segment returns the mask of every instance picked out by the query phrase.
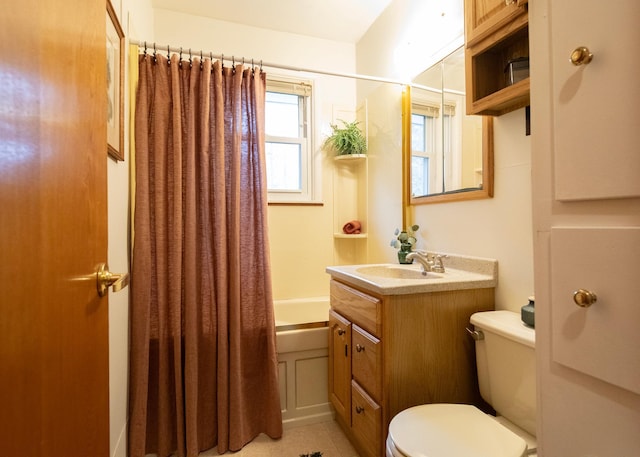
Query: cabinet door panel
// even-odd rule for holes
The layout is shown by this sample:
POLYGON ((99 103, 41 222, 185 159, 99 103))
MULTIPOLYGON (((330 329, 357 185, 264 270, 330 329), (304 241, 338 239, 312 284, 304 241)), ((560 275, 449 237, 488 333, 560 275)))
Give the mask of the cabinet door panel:
POLYGON ((379 400, 382 396, 381 380, 382 353, 380 340, 369 334, 359 327, 353 324, 352 339, 353 354, 352 357, 352 371, 353 377, 370 395, 379 400))
POLYGON ((640 394, 640 359, 636 350, 629 348, 640 348, 640 333, 637 326, 640 321, 640 307, 637 302, 640 295, 640 282, 637 275, 640 270, 640 227, 626 228, 552 228, 551 233, 552 354, 555 361, 579 371, 640 394), (574 303, 573 293, 579 289, 586 289, 596 294, 598 301, 583 309, 574 303))
POLYGON ((346 425, 350 425, 351 395, 351 389, 350 385, 351 377, 351 324, 348 320, 331 310, 330 309, 329 316, 330 335, 329 340, 329 397, 332 404, 336 410, 336 414, 341 418, 346 425))
POLYGON ((640 85, 637 80, 640 69, 638 61, 629 55, 629 45, 640 43, 640 28, 637 23, 640 13, 640 2, 634 1, 610 3, 604 2, 593 2, 586 8, 581 0, 551 1, 552 18, 571 17, 571 21, 551 21, 553 90, 555 107, 554 131, 555 195, 558 200, 582 200, 640 196, 640 156, 638 152, 640 143, 640 130, 637 123, 640 118, 640 85), (577 67, 569 61, 572 53, 578 46, 586 46, 593 54, 592 62, 577 67), (597 17, 597 25, 592 19, 597 17))
POLYGON ((465 18, 466 40, 467 46, 472 46, 492 33, 501 27, 506 25, 512 21, 517 17, 527 12, 522 2, 515 2, 508 4, 503 0, 465 0, 465 18))
POLYGON ((381 445, 381 428, 382 414, 381 407, 359 386, 357 382, 352 381, 352 429, 356 439, 360 445, 360 449, 366 453, 363 457, 379 457, 379 452, 383 449, 381 445))

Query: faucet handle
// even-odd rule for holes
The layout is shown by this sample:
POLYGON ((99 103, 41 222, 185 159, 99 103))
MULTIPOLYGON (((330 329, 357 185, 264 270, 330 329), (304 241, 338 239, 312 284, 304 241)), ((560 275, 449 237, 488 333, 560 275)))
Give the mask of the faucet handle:
POLYGON ((445 273, 445 268, 443 263, 443 259, 448 258, 448 255, 444 254, 435 254, 433 255, 434 263, 431 270, 434 272, 441 273, 445 273))

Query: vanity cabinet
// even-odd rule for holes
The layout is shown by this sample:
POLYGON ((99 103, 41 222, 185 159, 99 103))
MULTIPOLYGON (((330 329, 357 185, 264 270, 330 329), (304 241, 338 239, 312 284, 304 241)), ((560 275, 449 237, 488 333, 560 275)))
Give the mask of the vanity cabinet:
POLYGON ((396 295, 380 295, 344 280, 333 277, 330 283, 331 307, 329 323, 330 327, 329 358, 329 397, 336 411, 336 420, 345 431, 362 457, 380 457, 385 455, 384 447, 389 423, 398 412, 415 405, 442 402, 475 404, 481 406, 477 383, 474 342, 466 331, 471 314, 478 311, 486 311, 494 309, 494 288, 488 288, 396 295))
POLYGON ((520 59, 529 59, 528 4, 526 0, 465 0, 465 57, 467 114, 500 115, 528 105, 530 97, 530 83, 529 77, 513 81, 509 77, 509 64, 520 59))

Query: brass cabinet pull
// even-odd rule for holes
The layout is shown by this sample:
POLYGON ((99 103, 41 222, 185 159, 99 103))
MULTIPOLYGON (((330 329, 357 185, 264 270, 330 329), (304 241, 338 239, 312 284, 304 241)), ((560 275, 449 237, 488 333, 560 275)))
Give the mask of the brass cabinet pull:
POLYGON ((586 46, 580 46, 575 49, 571 54, 570 59, 571 63, 576 66, 585 65, 589 64, 593 60, 593 55, 586 46))
POLYGON ((103 263, 99 265, 98 270, 96 273, 96 279, 98 294, 101 297, 105 296, 109 288, 112 287, 114 292, 118 292, 129 284, 129 273, 118 274, 112 273, 109 270, 107 265, 103 263))
POLYGON ((344 334, 345 332, 346 331, 340 328, 338 330, 338 335, 340 335, 340 336, 344 334))
POLYGON ((360 406, 356 406, 356 413, 359 414, 363 413, 364 412, 364 408, 360 406))
POLYGON ((361 352, 364 351, 365 348, 361 345, 360 344, 356 344, 356 350, 357 352, 361 352))
POLYGON ((574 302, 581 307, 586 308, 590 306, 597 301, 597 296, 595 293, 585 289, 580 289, 575 291, 573 295, 574 302))

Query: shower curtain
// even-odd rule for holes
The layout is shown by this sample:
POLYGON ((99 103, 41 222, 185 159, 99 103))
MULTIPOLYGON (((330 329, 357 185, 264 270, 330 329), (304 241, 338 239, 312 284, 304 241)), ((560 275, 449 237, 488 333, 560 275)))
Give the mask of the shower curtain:
POLYGON ((181 60, 180 56, 145 55, 139 57, 139 80, 135 105, 135 204, 131 310, 129 456, 136 457, 155 452, 161 457, 174 454, 191 457, 216 445, 219 453, 238 450, 260 433, 279 439, 282 433, 267 232, 264 148, 264 115, 265 75, 259 68, 231 67, 206 59, 181 60))

